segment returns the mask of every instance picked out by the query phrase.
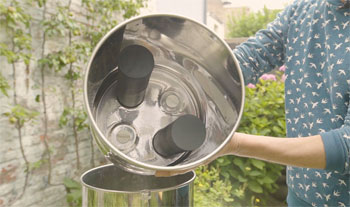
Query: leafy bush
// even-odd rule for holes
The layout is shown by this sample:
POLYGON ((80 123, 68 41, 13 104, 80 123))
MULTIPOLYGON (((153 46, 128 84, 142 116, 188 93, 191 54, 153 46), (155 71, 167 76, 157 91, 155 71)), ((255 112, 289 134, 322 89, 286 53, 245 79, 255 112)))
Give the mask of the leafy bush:
POLYGON ((257 31, 261 29, 266 28, 267 24, 271 22, 275 19, 277 14, 281 10, 271 10, 264 7, 263 12, 259 11, 256 13, 242 13, 244 14, 236 18, 233 14, 227 26, 228 28, 228 36, 231 37, 249 37, 254 35, 257 31))
MULTIPOLYGON (((284 167, 280 165, 270 163, 254 159, 244 158, 233 156, 226 156, 218 159, 210 164, 210 168, 201 168, 197 172, 195 203, 198 206, 261 206, 269 204, 269 198, 279 187, 275 181, 280 177, 284 167), (197 201, 200 197, 204 201, 197 201), (230 191, 230 195, 227 195, 227 191, 230 191), (219 183, 224 181, 224 185, 219 183)), ((273 75, 266 75, 261 78, 258 84, 254 85, 248 85, 246 88, 246 96, 245 107, 238 131, 243 133, 261 135, 284 137, 286 132, 285 125, 284 96, 284 84, 282 80, 281 72, 277 71, 277 76, 273 75)))
POLYGON ((65 178, 63 181, 63 183, 66 189, 67 193, 66 197, 68 205, 71 207, 78 206, 82 206, 82 188, 80 182, 70 178, 65 178))
POLYGON ((259 83, 254 86, 250 85, 246 86, 246 97, 243 115, 240 124, 238 131, 244 133, 254 134, 261 135, 278 136, 282 136, 282 137, 286 135, 285 123, 284 92, 284 82, 282 81, 283 77, 279 70, 276 75, 264 75, 260 78, 259 83))
POLYGON ((197 167, 196 172, 197 176, 194 182, 195 184, 195 190, 194 194, 195 194, 194 198, 195 206, 203 207, 212 206, 229 206, 234 200, 231 194, 232 187, 230 182, 226 182, 225 180, 220 179, 220 174, 219 170, 213 167, 212 166, 209 170, 208 166, 202 166, 198 168, 197 167))

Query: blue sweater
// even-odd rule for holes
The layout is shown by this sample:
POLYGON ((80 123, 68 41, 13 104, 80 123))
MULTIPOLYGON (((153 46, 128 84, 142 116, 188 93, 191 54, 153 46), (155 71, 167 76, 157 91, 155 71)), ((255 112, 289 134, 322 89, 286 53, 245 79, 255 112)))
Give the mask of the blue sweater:
POLYGON ((287 183, 291 195, 302 203, 314 206, 350 206, 350 171, 349 167, 350 151, 350 109, 349 105, 350 85, 350 8, 342 8, 343 4, 341 0, 298 0, 289 6, 264 30, 259 31, 254 38, 250 38, 247 42, 240 45, 233 51, 240 63, 246 83, 255 83, 262 74, 284 64, 286 66, 285 97, 287 137, 303 137, 320 134, 324 143, 326 155, 326 170, 292 167, 287 167, 287 183))

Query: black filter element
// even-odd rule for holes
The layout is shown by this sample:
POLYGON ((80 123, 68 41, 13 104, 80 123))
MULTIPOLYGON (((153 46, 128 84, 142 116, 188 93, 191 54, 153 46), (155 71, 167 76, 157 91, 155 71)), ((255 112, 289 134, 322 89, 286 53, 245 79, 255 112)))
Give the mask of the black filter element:
POLYGON ((154 59, 152 53, 146 48, 140 45, 130 45, 123 49, 119 55, 117 80, 118 82, 117 94, 117 98, 120 104, 124 106, 129 108, 133 108, 141 104, 144 99, 145 92, 149 82, 150 77, 152 73, 154 66, 154 59))
POLYGON ((170 157, 179 153, 185 152, 192 151, 200 147, 203 143, 205 139, 206 135, 206 129, 204 123, 200 119, 193 115, 188 114, 180 117, 170 124, 164 128, 158 131, 153 138, 153 146, 156 152, 162 156, 166 158, 170 157))

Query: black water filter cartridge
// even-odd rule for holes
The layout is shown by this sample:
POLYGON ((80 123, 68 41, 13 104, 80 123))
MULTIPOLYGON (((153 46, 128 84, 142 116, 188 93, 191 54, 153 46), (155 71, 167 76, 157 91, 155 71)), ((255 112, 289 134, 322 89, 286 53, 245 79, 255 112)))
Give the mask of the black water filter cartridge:
POLYGON ((144 99, 146 89, 148 85, 150 77, 152 73, 154 66, 154 59, 152 53, 148 49, 143 46, 139 45, 131 45, 126 47, 120 52, 118 64, 118 72, 117 79, 118 83, 117 94, 117 98, 120 104, 125 107, 130 108, 136 107, 142 103, 144 99))
POLYGON ((166 158, 170 157, 179 153, 192 151, 200 147, 203 143, 205 139, 206 135, 206 129, 204 123, 200 119, 193 115, 188 114, 180 117, 170 124, 156 133, 153 138, 153 146, 156 152, 160 155, 166 158))

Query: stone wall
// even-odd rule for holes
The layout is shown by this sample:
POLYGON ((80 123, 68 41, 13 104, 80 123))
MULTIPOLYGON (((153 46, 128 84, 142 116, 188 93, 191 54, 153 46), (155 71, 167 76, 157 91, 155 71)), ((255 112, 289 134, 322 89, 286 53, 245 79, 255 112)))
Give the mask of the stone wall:
MULTIPOLYGON (((81 130, 78 134, 79 143, 78 144, 81 169, 77 169, 76 163, 77 155, 76 155, 74 134, 72 128, 68 126, 59 126, 59 121, 65 107, 70 106, 72 102, 69 85, 66 79, 51 70, 45 70, 45 95, 47 110, 47 122, 45 123, 43 105, 41 72, 36 60, 41 56, 43 39, 40 24, 42 11, 39 7, 29 12, 34 20, 31 29, 33 53, 29 70, 27 70, 23 62, 18 62, 13 65, 9 64, 4 56, 0 56, 0 70, 10 86, 7 97, 0 92, 0 194, 0 207, 7 206, 67 206, 66 199, 66 190, 63 184, 64 178, 72 178, 78 181, 82 172, 95 166, 100 165, 106 161, 93 142, 88 129, 81 130), (25 108, 39 112, 39 115, 32 120, 24 124, 20 132, 4 113, 10 112, 15 102, 25 108), (51 182, 48 184, 49 162, 51 163, 51 182), (30 163, 30 170, 27 175, 25 159, 30 163), (44 141, 47 141, 51 157, 48 161, 48 151, 44 141), (21 151, 20 140, 22 140, 24 157, 21 151), (47 136, 45 136, 45 124, 47 124, 47 136)), ((45 53, 55 51, 68 43, 67 36, 56 38, 48 38, 45 45, 45 53)), ((10 46, 11 42, 10 36, 1 23, 0 28, 0 41, 10 46)), ((76 93, 76 107, 83 108, 83 103, 82 91, 76 93)), ((73 0, 72 9, 79 19, 80 0, 73 0)), ((47 9, 50 14, 54 9, 54 1, 48 1, 47 9)), ((80 80, 75 87, 82 89, 82 81, 80 80)), ((64 5, 68 1, 60 1, 64 5)))

